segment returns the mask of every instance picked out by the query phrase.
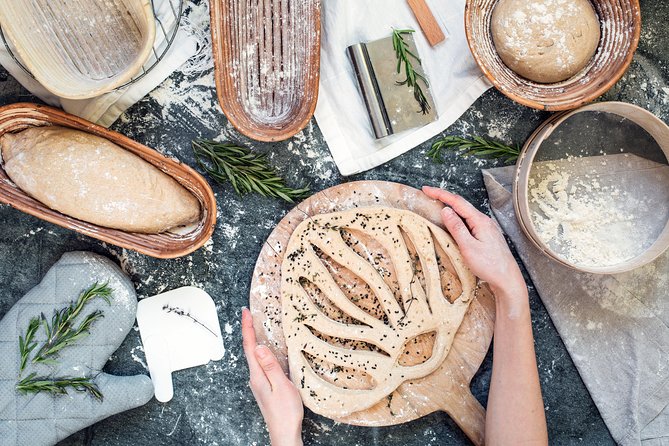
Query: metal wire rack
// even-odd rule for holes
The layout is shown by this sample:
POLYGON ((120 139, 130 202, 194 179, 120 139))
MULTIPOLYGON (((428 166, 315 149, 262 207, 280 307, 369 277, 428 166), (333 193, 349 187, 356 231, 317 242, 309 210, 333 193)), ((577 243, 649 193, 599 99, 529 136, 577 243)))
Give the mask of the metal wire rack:
MULTIPOLYGON (((177 34, 184 13, 185 5, 184 7, 185 0, 164 0, 161 2, 158 0, 151 0, 152 5, 156 22, 156 37, 151 56, 141 68, 140 72, 129 81, 122 85, 116 88, 117 90, 125 87, 138 81, 144 77, 164 58, 171 46, 177 34)), ((28 75, 34 79, 33 75, 24 65, 15 54, 0 27, 0 38, 8 53, 18 66, 28 75)))

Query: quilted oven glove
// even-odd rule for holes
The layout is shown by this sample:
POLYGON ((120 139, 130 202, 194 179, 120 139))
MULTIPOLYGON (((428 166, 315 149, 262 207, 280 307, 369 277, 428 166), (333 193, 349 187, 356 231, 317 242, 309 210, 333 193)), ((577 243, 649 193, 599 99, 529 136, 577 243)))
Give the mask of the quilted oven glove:
POLYGON ((117 266, 106 258, 87 252, 66 253, 47 273, 41 282, 16 303, 0 322, 0 444, 5 445, 52 445, 72 434, 111 415, 143 405, 153 397, 153 388, 149 377, 143 375, 122 377, 113 376, 100 372, 111 354, 119 347, 134 323, 137 303, 135 291, 130 281, 117 266), (75 327, 89 314, 100 309, 104 316, 92 322, 89 334, 60 350, 49 364, 34 363, 32 359, 46 339, 45 328, 40 324, 34 338, 38 345, 32 352, 21 375, 21 380, 36 372, 36 377, 89 377, 103 395, 101 401, 89 392, 67 388, 67 394, 37 393, 22 393, 17 390, 21 360, 19 336, 25 337, 31 319, 44 313, 49 323, 55 310, 60 310, 71 305, 81 293, 96 282, 101 284, 106 282, 111 289, 110 304, 100 297, 90 300, 74 320, 75 327))

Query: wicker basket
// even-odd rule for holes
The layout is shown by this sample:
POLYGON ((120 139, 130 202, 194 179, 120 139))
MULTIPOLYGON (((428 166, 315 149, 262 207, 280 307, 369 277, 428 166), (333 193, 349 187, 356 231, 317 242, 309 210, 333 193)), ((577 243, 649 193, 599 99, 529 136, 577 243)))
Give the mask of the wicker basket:
POLYGON ((630 64, 639 41, 641 25, 639 0, 592 0, 600 20, 607 25, 602 27, 600 43, 596 53, 589 65, 576 75, 565 81, 553 84, 543 84, 534 82, 524 78, 514 72, 505 65, 497 53, 490 30, 492 13, 498 0, 467 0, 465 14, 465 30, 469 46, 477 63, 486 76, 498 90, 513 100, 524 105, 541 110, 554 111, 573 109, 592 101, 606 92, 620 79, 630 64))
POLYGON ((50 2, 46 0, 0 0, 0 25, 12 51, 27 70, 48 90, 59 97, 71 99, 84 99, 99 96, 124 84, 137 74, 152 53, 156 32, 156 26, 151 0, 99 0, 50 2))
POLYGON ((185 234, 162 233, 158 234, 146 234, 132 233, 100 226, 73 218, 51 209, 27 195, 10 180, 0 164, 0 202, 8 204, 17 209, 44 220, 112 244, 158 258, 174 258, 188 254, 199 248, 210 238, 215 226, 216 218, 216 204, 213 192, 204 178, 192 169, 124 136, 54 108, 28 103, 19 103, 0 107, 0 136, 7 132, 19 131, 31 126, 54 125, 72 128, 105 138, 145 160, 176 180, 196 197, 200 203, 202 210, 201 218, 196 227, 185 234))
POLYGON ((210 4, 211 28, 217 93, 222 110, 232 125, 245 136, 262 141, 278 141, 287 139, 306 127, 315 110, 318 93, 320 57, 320 0, 293 1, 289 0, 278 0, 271 4, 233 0, 212 0, 210 4))

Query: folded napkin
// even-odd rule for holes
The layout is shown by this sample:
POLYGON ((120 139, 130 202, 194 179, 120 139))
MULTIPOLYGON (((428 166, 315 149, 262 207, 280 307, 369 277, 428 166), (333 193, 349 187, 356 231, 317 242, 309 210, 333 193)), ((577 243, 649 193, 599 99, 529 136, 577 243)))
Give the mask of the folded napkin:
POLYGON ((478 68, 469 50, 464 31, 464 0, 427 1, 448 38, 432 49, 424 36, 406 0, 327 0, 322 3, 322 34, 320 91, 315 116, 335 161, 342 175, 350 175, 373 168, 400 155, 444 130, 459 118, 490 85, 478 68), (429 125, 375 141, 370 121, 346 49, 349 45, 389 37, 393 28, 411 28, 416 30, 414 37, 431 89, 439 119, 429 125))
POLYGON ((523 234, 515 217, 511 191, 514 172, 514 166, 485 170, 483 174, 491 208, 496 219, 513 242, 533 281, 535 286, 580 374, 614 439, 622 445, 665 446, 669 443, 669 251, 652 263, 628 273, 612 275, 596 275, 576 272, 552 260, 540 252, 523 234))
MULTIPOLYGON (((62 99, 51 93, 29 75, 16 63, 8 52, 5 46, 0 44, 0 64, 29 91, 47 103, 62 108, 68 112, 106 127, 110 126, 127 109, 142 98, 160 84, 172 73, 198 52, 198 40, 192 33, 182 26, 179 30, 170 48, 161 61, 145 76, 137 82, 94 98, 80 100, 62 99)), ((157 18, 162 22, 164 29, 168 31, 173 27, 175 19, 172 0, 154 0, 154 4, 157 18)), ((160 26, 157 26, 155 47, 159 49, 164 47, 167 37, 160 26)))

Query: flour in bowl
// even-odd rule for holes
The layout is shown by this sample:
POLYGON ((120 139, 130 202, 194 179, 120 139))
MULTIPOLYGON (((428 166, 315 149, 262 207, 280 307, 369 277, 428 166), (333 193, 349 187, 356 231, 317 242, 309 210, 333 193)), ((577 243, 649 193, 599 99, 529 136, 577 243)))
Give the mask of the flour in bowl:
POLYGON ((636 257, 651 244, 652 240, 640 226, 639 217, 649 212, 648 205, 637 193, 630 193, 627 186, 631 179, 615 169, 607 170, 607 157, 592 157, 587 159, 573 158, 564 160, 536 163, 530 180, 529 193, 532 221, 539 238, 564 260, 573 264, 589 267, 604 267, 616 265, 636 257))

